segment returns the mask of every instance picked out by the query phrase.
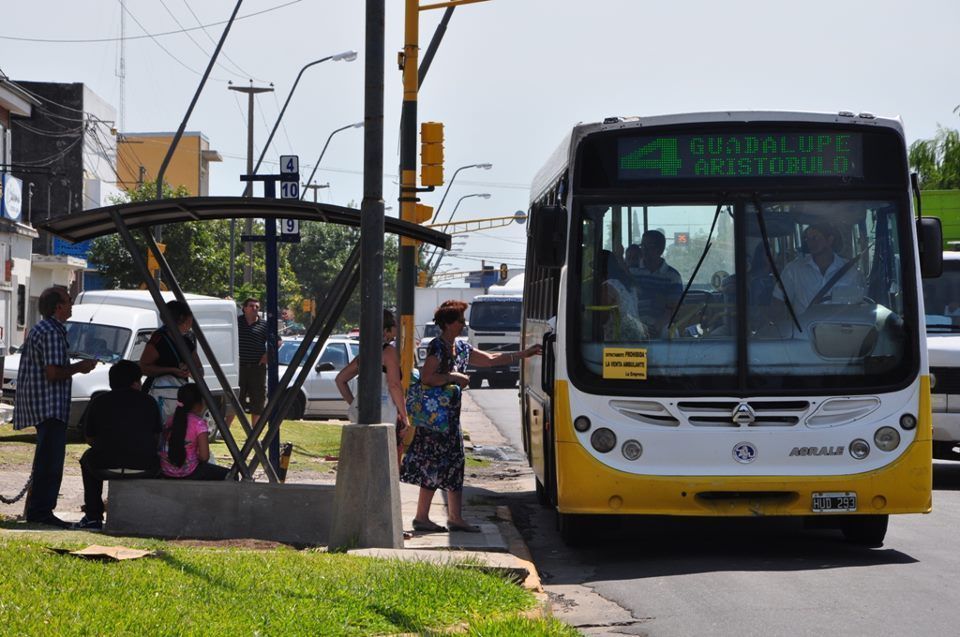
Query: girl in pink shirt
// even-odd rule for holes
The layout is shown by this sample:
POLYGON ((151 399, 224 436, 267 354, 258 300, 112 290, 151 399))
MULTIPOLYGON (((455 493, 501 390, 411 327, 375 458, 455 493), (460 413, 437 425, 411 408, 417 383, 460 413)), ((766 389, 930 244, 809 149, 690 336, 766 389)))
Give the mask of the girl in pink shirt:
POLYGON ((166 422, 161 436, 159 453, 161 469, 164 476, 170 478, 200 480, 222 480, 229 474, 229 469, 208 463, 210 456, 207 425, 202 416, 206 409, 200 390, 195 383, 189 383, 180 387, 177 394, 176 408, 173 415, 166 422))

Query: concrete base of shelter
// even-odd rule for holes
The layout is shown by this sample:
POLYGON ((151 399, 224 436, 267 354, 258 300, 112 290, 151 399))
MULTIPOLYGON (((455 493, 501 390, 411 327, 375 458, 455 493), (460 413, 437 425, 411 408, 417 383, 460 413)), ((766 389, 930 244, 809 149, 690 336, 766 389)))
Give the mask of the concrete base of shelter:
POLYGON ((332 485, 277 484, 248 482, 165 480, 121 480, 109 482, 109 504, 104 531, 110 534, 170 538, 186 538, 215 540, 248 538, 274 541, 299 546, 323 545, 328 543, 333 510, 334 489, 332 485))
POLYGON ((358 548, 403 548, 403 538, 395 430, 392 424, 346 425, 342 429, 334 504, 334 517, 331 528, 329 545, 331 549, 358 548))

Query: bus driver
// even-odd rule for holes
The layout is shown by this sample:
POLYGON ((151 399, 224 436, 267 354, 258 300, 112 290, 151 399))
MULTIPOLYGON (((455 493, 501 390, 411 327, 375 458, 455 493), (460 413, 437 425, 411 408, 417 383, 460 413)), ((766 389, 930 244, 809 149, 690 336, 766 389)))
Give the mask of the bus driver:
POLYGON ((863 297, 865 283, 861 272, 856 266, 835 252, 841 241, 839 232, 826 222, 817 222, 807 227, 803 235, 807 253, 787 264, 780 276, 784 288, 776 287, 773 294, 774 298, 782 302, 786 293, 795 313, 801 314, 808 309, 814 300, 819 301, 834 292, 844 291, 846 296, 855 296, 858 300, 863 297))

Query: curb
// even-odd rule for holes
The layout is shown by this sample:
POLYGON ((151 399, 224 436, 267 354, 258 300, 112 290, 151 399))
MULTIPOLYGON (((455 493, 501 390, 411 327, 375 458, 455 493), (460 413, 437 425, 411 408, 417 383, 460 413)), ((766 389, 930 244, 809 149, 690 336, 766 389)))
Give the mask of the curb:
POLYGON ((537 607, 523 614, 526 618, 535 619, 553 616, 552 606, 548 596, 544 590, 539 574, 533 561, 532 556, 526 543, 514 524, 511 511, 508 506, 501 505, 496 507, 496 517, 502 534, 508 545, 508 551, 518 559, 522 561, 528 570, 528 575, 522 586, 533 593, 537 601, 537 607))

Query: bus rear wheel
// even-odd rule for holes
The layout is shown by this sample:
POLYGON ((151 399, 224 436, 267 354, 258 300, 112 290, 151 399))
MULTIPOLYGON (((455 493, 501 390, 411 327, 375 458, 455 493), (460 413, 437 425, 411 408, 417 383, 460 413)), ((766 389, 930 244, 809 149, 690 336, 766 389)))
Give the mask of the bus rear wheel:
POLYGON ((851 516, 842 522, 841 530, 844 536, 848 541, 867 547, 882 547, 888 526, 889 515, 862 515, 860 516, 851 516))

